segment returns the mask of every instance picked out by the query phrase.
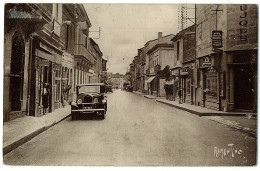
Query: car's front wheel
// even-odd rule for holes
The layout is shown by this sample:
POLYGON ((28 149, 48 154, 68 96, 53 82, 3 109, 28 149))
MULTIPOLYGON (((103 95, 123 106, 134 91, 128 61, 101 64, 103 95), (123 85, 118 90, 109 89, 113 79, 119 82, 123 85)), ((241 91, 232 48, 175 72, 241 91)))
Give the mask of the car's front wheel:
POLYGON ((102 111, 101 115, 101 119, 104 120, 106 116, 106 112, 104 111, 102 111))
POLYGON ((71 120, 76 120, 76 113, 75 112, 71 112, 71 120))

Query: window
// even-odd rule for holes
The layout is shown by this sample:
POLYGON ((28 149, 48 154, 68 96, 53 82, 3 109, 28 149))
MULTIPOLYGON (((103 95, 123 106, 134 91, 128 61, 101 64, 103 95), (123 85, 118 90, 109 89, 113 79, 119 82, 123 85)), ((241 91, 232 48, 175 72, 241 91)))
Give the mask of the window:
POLYGON ((214 97, 217 97, 217 74, 215 73, 208 73, 206 76, 206 94, 214 97))
POLYGON ((85 46, 87 50, 88 48, 87 49, 88 46, 88 38, 86 36, 85 41, 85 46))
POLYGON ((49 13, 50 11, 50 15, 51 14, 53 10, 53 6, 54 5, 50 4, 45 3, 47 4, 43 3, 42 5, 49 13))
POLYGON ((53 33, 60 37, 61 28, 62 20, 62 4, 53 4, 53 12, 52 14, 54 19, 53 22, 53 33))
POLYGON ((66 36, 65 40, 66 38, 65 45, 66 50, 70 49, 69 48, 69 34, 70 30, 68 24, 66 27, 66 36))
POLYGON ((177 45, 177 62, 179 60, 179 56, 180 46, 180 42, 178 40, 177 45))
POLYGON ((189 94, 190 95, 191 91, 190 93, 191 85, 191 79, 189 76, 186 80, 186 94, 189 94))

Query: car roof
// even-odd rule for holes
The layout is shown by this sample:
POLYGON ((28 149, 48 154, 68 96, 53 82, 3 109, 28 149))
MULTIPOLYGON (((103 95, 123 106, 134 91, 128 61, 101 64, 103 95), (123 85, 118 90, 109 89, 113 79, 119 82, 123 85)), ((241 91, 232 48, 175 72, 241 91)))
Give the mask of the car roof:
POLYGON ((92 83, 90 84, 79 84, 75 86, 101 86, 105 84, 103 83, 92 83))

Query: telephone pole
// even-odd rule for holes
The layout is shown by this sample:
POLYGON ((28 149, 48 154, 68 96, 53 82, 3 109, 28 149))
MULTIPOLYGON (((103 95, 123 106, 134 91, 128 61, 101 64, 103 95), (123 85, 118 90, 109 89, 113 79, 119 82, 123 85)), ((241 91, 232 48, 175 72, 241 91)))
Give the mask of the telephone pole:
POLYGON ((216 9, 218 8, 218 7, 214 10, 210 10, 216 12, 213 14, 216 14, 216 31, 217 29, 217 22, 218 12, 223 12, 223 10, 216 9))

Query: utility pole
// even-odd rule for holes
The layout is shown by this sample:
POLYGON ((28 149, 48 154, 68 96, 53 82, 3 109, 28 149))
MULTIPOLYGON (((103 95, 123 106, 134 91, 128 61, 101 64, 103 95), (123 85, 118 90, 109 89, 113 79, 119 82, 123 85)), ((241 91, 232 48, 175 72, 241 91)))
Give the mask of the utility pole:
POLYGON ((216 31, 217 29, 217 20, 218 12, 223 12, 223 10, 216 9, 218 8, 218 7, 214 10, 210 10, 216 12, 213 14, 216 14, 216 31))

